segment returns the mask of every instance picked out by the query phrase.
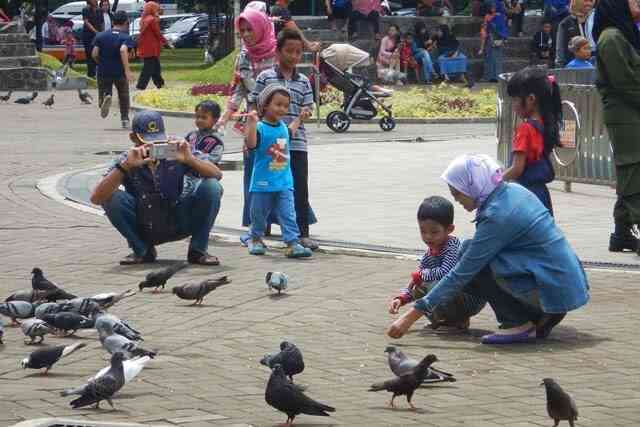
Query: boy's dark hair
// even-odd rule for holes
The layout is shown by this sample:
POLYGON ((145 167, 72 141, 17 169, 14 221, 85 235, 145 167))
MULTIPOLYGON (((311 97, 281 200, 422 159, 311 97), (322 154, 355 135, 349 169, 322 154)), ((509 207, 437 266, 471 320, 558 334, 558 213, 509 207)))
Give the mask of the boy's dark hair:
POLYGON ((436 196, 432 196, 423 200, 418 209, 417 216, 418 221, 432 220, 445 227, 447 227, 453 224, 454 216, 454 208, 451 202, 444 197, 436 196))
POLYGON ((544 18, 542 22, 542 26, 549 24, 549 25, 553 25, 553 23, 551 19, 549 18, 544 18))
POLYGON ((129 19, 127 14, 126 11, 120 10, 114 14, 113 20, 113 24, 119 26, 121 26, 127 23, 129 19))
POLYGON ((304 44, 303 39, 300 31, 293 29, 289 28, 285 28, 278 33, 277 40, 277 50, 281 50, 285 45, 286 41, 291 40, 297 40, 304 44))
POLYGON ((542 119, 544 128, 543 138, 544 140, 544 150, 545 154, 549 154, 553 148, 559 144, 559 131, 562 118, 562 103, 560 95, 560 89, 555 79, 549 79, 545 71, 536 67, 527 67, 515 73, 509 80, 507 86, 507 92, 510 97, 517 98, 524 105, 527 96, 532 95, 536 96, 537 107, 542 119))
POLYGON ((210 114, 214 119, 218 119, 221 115, 221 107, 214 101, 208 100, 204 100, 197 104, 195 108, 195 111, 201 110, 205 112, 210 114))

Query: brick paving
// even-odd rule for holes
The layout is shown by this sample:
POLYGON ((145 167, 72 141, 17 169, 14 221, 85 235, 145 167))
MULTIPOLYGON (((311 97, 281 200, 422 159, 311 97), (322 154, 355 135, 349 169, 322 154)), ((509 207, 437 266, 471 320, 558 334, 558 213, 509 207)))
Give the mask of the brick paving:
MULTIPOLYGON (((433 351, 441 360, 438 366, 459 376, 455 384, 418 390, 414 398, 418 413, 408 412, 402 399, 396 400, 403 410, 387 410, 388 394, 365 392, 370 383, 390 376, 383 349, 390 342, 383 333, 391 318, 386 313, 387 298, 400 287, 415 264, 405 260, 321 254, 304 261, 287 260, 279 253, 253 258, 235 243, 212 242, 211 251, 222 258, 222 268, 191 267, 180 272, 168 286, 221 273, 230 275, 234 283, 211 294, 203 307, 193 308, 166 292, 157 295, 146 291, 110 309, 144 332, 146 346, 159 350, 159 356, 134 382, 127 385, 114 399, 117 410, 69 410, 68 400, 57 395, 62 388, 80 384, 108 362, 92 330, 77 333, 89 346, 54 366, 48 378, 20 369, 18 362, 34 349, 23 344, 20 330, 7 327, 4 346, 0 346, 0 425, 10 425, 25 419, 53 416, 187 426, 275 425, 287 418, 266 405, 263 392, 269 372, 257 363, 263 354, 276 349, 283 337, 297 343, 304 351, 307 368, 296 380, 308 386, 309 395, 338 408, 331 418, 299 416, 297 426, 341 425, 358 426, 412 425, 433 426, 552 426, 545 412, 544 390, 538 385, 542 377, 555 377, 576 399, 581 413, 577 426, 634 426, 640 417, 639 337, 633 333, 640 320, 637 309, 640 299, 637 273, 608 271, 589 271, 593 299, 588 306, 571 314, 545 343, 495 348, 479 345, 479 336, 496 326, 490 309, 473 319, 470 336, 437 337, 422 330, 422 323, 396 344, 415 358, 433 351), (276 270, 290 274, 291 289, 280 299, 269 294, 262 281, 266 272, 276 270)), ((34 187, 40 178, 100 163, 105 158, 89 154, 117 146, 124 136, 116 121, 102 122, 95 111, 81 108, 70 94, 60 94, 60 106, 50 112, 41 111, 39 104, 22 108, 0 105, 3 131, 0 147, 6 154, 0 189, 0 244, 3 262, 0 266, 0 296, 29 285, 31 267, 39 265, 50 279, 81 295, 134 288, 148 267, 119 267, 116 262, 127 250, 104 218, 76 210, 45 198, 34 187)), ((185 257, 185 241, 161 246, 160 255, 163 264, 185 257)), ((73 339, 46 337, 45 344, 69 343, 73 339)), ((235 187, 228 185, 226 197, 235 187)))

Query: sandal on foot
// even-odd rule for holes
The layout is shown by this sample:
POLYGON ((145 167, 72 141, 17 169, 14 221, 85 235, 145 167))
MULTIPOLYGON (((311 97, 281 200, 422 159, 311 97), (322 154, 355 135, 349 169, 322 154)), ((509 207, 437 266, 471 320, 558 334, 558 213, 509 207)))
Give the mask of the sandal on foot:
POLYGON ((562 321, 566 315, 566 313, 559 313, 557 314, 546 314, 542 316, 538 323, 536 327, 536 337, 543 339, 548 337, 554 327, 558 325, 562 321))
POLYGON ((134 253, 128 255, 119 262, 120 265, 135 265, 149 263, 155 263, 157 255, 155 248, 151 247, 144 256, 139 256, 134 253))
POLYGON ((534 338, 535 326, 525 331, 513 334, 492 334, 483 336, 481 339, 482 344, 506 344, 523 343, 530 342, 534 338))
POLYGON ((288 258, 295 258, 312 257, 312 250, 303 246, 299 243, 295 243, 287 247, 285 254, 288 258))
POLYGON ((253 240, 249 240, 248 245, 248 249, 250 254, 253 255, 264 255, 266 252, 266 248, 264 244, 260 241, 253 240))
POLYGON ((188 253, 188 263, 205 266, 216 266, 220 265, 220 261, 216 256, 210 255, 207 253, 202 253, 194 251, 188 253))

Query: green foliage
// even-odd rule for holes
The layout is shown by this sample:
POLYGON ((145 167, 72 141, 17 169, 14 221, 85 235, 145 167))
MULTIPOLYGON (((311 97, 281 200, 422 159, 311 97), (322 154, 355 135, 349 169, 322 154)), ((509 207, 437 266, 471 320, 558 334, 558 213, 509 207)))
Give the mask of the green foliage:
POLYGON ((175 79, 181 81, 197 83, 224 84, 230 83, 233 78, 235 59, 240 50, 236 50, 211 66, 206 68, 176 73, 175 79))

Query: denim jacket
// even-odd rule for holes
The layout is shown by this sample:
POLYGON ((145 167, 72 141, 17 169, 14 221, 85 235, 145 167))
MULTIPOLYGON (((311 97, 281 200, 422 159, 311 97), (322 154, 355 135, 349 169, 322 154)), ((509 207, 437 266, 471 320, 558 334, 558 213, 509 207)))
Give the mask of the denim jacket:
POLYGON ((435 307, 450 300, 464 288, 484 267, 489 266, 495 276, 505 280, 515 296, 525 296, 537 291, 542 309, 545 313, 562 313, 576 309, 587 303, 589 299, 587 278, 578 258, 546 209, 533 193, 516 183, 500 184, 478 210, 476 218, 476 232, 457 264, 425 297, 415 303, 415 308, 423 312, 433 312, 435 307))

